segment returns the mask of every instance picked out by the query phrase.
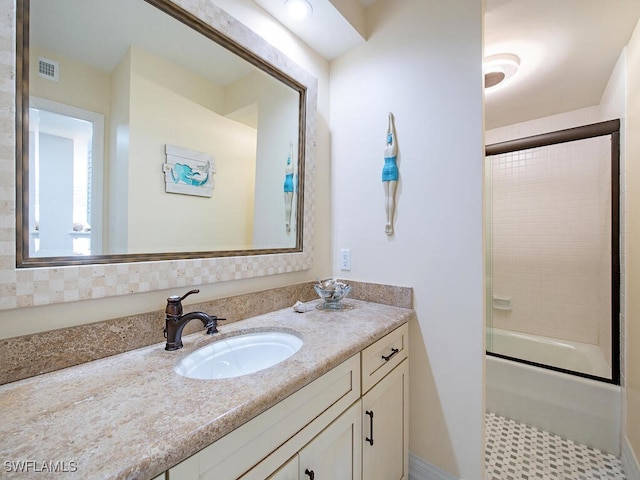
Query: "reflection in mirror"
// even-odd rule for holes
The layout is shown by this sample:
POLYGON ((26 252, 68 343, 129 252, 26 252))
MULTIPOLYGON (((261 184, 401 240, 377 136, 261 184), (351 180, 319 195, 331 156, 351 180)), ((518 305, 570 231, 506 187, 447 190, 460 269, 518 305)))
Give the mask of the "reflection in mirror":
POLYGON ((32 97, 29 110, 29 253, 35 257, 50 257, 72 255, 87 255, 102 251, 101 241, 102 211, 102 186, 104 131, 104 116, 99 114, 32 97))
POLYGON ((302 251, 302 184, 304 160, 304 87, 274 69, 169 2, 154 0, 29 0, 28 24, 28 78, 21 84, 23 101, 23 138, 22 179, 18 178, 18 189, 24 186, 17 214, 23 242, 18 247, 18 263, 22 266, 56 265, 302 251))

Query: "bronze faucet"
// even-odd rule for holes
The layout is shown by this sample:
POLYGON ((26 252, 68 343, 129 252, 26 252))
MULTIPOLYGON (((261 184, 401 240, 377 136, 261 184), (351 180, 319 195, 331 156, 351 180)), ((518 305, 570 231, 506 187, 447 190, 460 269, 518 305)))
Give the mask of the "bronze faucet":
POLYGON ((217 320, 226 320, 224 319, 209 315, 203 312, 192 312, 183 314, 182 300, 192 294, 199 293, 199 289, 194 289, 182 296, 174 295, 167 298, 166 315, 166 325, 164 329, 164 335, 167 340, 165 349, 170 351, 177 350, 183 347, 181 338, 183 329, 188 322, 194 319, 200 320, 207 329, 206 334, 211 335, 218 332, 217 327, 217 320))

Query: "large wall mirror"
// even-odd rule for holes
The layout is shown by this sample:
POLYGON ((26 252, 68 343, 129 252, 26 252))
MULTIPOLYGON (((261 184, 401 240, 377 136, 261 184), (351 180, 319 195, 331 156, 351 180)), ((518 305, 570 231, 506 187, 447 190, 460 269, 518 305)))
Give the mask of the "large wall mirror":
POLYGON ((306 86, 197 17, 167 0, 22 0, 17 3, 18 37, 16 261, 18 268, 290 253, 303 251, 306 86))

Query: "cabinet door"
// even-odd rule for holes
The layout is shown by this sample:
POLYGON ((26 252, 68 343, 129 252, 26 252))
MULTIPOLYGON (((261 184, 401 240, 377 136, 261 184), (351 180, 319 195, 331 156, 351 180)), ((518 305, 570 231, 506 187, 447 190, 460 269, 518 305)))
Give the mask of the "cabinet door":
POLYGON ((394 369, 371 389, 362 399, 362 437, 363 479, 370 480, 406 480, 408 476, 408 360, 404 360, 401 364, 394 369))
POLYGON ((273 474, 268 477, 267 480, 298 480, 299 474, 298 456, 297 454, 293 457, 285 464, 273 474))
POLYGON ((361 405, 359 400, 346 411, 302 449, 299 453, 299 479, 304 480, 361 480, 361 447, 360 443, 361 431, 361 405))

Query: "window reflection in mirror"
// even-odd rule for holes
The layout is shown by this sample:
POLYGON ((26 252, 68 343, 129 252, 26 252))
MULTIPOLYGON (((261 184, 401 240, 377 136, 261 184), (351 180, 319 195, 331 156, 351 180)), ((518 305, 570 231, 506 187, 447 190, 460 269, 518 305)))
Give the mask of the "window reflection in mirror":
POLYGON ((36 257, 48 257, 101 254, 102 192, 101 188, 104 123, 103 115, 32 97, 29 110, 29 252, 36 257), (92 230, 92 224, 98 226, 92 230))
POLYGON ((22 200, 21 225, 23 235, 22 260, 33 266, 84 262, 125 261, 287 251, 301 251, 302 186, 304 87, 258 61, 260 68, 213 42, 197 19, 179 11, 169 2, 152 2, 169 8, 182 22, 142 0, 29 0, 29 139, 24 139, 23 178, 29 179, 22 200), (200 157, 208 159, 208 195, 197 192, 200 157), (169 162, 168 148, 191 152, 196 157, 169 162), (189 185, 178 193, 171 183, 189 185), (198 28, 204 35, 187 26, 184 21, 198 28), (176 162, 182 174, 175 174, 176 162))

